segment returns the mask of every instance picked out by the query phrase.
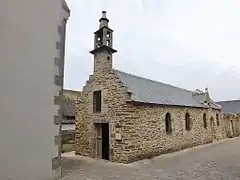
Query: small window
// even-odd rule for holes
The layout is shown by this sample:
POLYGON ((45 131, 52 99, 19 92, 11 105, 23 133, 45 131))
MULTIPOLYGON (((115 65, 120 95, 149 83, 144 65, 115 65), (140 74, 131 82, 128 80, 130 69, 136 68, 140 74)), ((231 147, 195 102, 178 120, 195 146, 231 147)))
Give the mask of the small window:
POLYGON ((107 56, 107 60, 110 60, 110 58, 111 57, 107 56))
POLYGON ((220 124, 219 120, 219 116, 220 115, 216 114, 217 126, 221 125, 220 124))
POLYGON ((110 40, 107 40, 107 46, 110 46, 110 40))
POLYGON ((172 124, 171 119, 171 114, 169 113, 168 112, 165 116, 165 126, 166 132, 167 134, 171 134, 172 132, 172 126, 171 122, 172 124))
POLYGON ((111 32, 107 31, 107 37, 110 37, 110 33, 111 32))
POLYGON ((207 128, 207 122, 206 113, 204 113, 203 116, 203 126, 206 130, 207 128))
POLYGON ((185 127, 186 131, 190 131, 191 129, 191 122, 189 113, 186 113, 185 118, 185 127))
POLYGON ((96 47, 98 47, 102 46, 102 37, 98 36, 96 40, 96 47))
POLYGON ((101 91, 96 91, 94 92, 93 93, 93 112, 101 112, 101 91))

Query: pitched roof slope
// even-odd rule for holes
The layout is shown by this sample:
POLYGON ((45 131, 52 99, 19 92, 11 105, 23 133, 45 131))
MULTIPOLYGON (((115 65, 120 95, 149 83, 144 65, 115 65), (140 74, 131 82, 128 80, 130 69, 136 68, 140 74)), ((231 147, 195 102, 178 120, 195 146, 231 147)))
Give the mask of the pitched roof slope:
POLYGON ((63 115, 66 116, 75 116, 76 114, 76 109, 75 100, 68 97, 64 97, 64 99, 62 107, 63 115))
POLYGON ((221 101, 215 102, 218 104, 222 106, 223 110, 225 113, 238 114, 240 113, 240 100, 231 100, 227 101, 221 101))
POLYGON ((64 97, 63 95, 64 98, 62 108, 64 117, 65 116, 75 116, 76 114, 76 101, 81 94, 81 92, 79 91, 71 90, 67 89, 63 89, 63 93, 64 97))
MULTIPOLYGON (((124 84, 128 89, 128 91, 132 93, 132 99, 133 101, 149 103, 168 105, 188 106, 191 107, 200 107, 204 108, 208 107, 203 104, 202 104, 204 100, 204 95, 193 95, 194 91, 187 90, 167 84, 151 80, 145 78, 130 74, 114 69, 114 71, 119 77, 124 84)), ((214 108, 219 108, 215 106, 214 108)))

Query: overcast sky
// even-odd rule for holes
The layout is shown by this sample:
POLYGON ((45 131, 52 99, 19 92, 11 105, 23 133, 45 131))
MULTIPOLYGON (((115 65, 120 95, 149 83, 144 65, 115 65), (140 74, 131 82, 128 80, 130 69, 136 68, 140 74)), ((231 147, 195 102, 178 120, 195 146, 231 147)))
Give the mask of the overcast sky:
POLYGON ((106 10, 110 28, 114 30, 114 39, 113 46, 118 52, 114 54, 113 64, 114 68, 137 75, 180 87, 191 90, 199 89, 203 90, 207 85, 212 99, 219 100, 240 99, 240 25, 239 21, 240 17, 240 0, 129 0, 67 0, 69 6, 71 10, 71 16, 68 20, 66 54, 65 88, 77 90, 81 90, 87 80, 89 75, 93 73, 93 57, 89 52, 93 47, 93 34, 98 28, 102 10, 106 10))

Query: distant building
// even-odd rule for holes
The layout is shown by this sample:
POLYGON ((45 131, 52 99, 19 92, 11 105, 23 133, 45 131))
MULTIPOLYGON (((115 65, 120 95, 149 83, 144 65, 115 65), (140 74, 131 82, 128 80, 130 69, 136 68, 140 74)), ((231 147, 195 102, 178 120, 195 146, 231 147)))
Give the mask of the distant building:
POLYGON ((0 153, 0 180, 51 180, 61 177, 60 150, 60 136, 59 136, 61 125, 61 97, 63 86, 64 59, 65 43, 66 25, 70 12, 69 8, 64 0, 4 0, 0 2, 0 19, 1 23, 0 44, 0 74, 1 90, 0 97, 1 101, 0 116, 0 153))
POLYGON ((61 143, 62 141, 61 147, 61 151, 64 152, 70 151, 74 151, 75 135, 75 127, 76 111, 76 107, 79 96, 80 96, 81 92, 77 91, 70 90, 64 89, 63 94, 64 99, 63 104, 63 111, 62 127, 61 132, 62 138, 61 143))
POLYGON ((141 77, 117 70, 112 68, 113 55, 116 51, 113 47, 113 31, 108 25, 109 21, 104 10, 103 10, 99 28, 94 34, 94 49, 90 52, 94 57, 94 71, 87 81, 82 91, 77 105, 76 124, 76 154, 97 158, 101 158, 113 161, 126 163, 145 158, 202 144, 225 138, 224 125, 222 118, 221 107, 214 102, 210 97, 207 87, 204 93, 201 90, 191 91, 141 77))
POLYGON ((240 100, 230 100, 226 101, 221 101, 217 102, 220 106, 221 104, 224 114, 225 130, 227 134, 227 137, 233 137, 240 136, 240 100))
POLYGON ((62 129, 62 131, 75 131, 75 126, 76 108, 76 103, 81 93, 82 92, 72 90, 64 89, 63 93, 64 97, 63 110, 62 129))

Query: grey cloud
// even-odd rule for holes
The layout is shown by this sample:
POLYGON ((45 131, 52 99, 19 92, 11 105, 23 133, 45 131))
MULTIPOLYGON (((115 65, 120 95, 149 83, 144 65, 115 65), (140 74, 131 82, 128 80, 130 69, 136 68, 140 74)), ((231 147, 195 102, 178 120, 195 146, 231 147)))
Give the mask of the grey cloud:
POLYGON ((239 92, 240 88, 239 80, 240 74, 240 55, 239 51, 240 43, 240 25, 238 21, 240 17, 240 13, 238 9, 240 1, 236 0, 210 0, 195 1, 189 0, 171 0, 167 1, 159 0, 134 0, 130 1, 124 0, 120 1, 112 0, 97 1, 93 0, 67 0, 72 11, 68 24, 68 29, 66 53, 66 72, 65 87, 67 88, 80 90, 93 70, 93 57, 88 53, 93 47, 93 32, 97 30, 98 26, 98 21, 101 15, 101 10, 107 10, 107 15, 110 20, 110 25, 114 32, 114 46, 118 51, 114 57, 114 67, 121 70, 188 89, 193 90, 197 88, 203 89, 208 85, 211 95, 215 100, 234 99, 240 98, 239 92))

